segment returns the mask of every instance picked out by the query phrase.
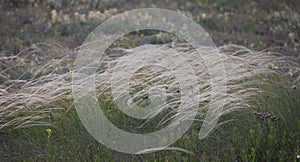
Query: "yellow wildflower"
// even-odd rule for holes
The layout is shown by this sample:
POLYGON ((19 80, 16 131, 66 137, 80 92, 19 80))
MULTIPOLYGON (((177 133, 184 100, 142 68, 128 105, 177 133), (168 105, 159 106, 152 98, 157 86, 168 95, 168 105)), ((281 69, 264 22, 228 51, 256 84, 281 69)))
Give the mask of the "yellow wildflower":
POLYGON ((51 137, 52 131, 50 128, 47 128, 46 131, 48 135, 47 138, 49 139, 51 137))

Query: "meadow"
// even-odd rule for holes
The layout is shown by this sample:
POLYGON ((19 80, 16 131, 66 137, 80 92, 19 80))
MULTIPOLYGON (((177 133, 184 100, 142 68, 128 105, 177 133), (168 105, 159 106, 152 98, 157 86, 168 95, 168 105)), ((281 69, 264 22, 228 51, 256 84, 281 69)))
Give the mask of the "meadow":
MULTIPOLYGON (((1 28, 0 65, 0 161, 254 161, 300 161, 300 72, 299 37, 300 29, 299 2, 290 0, 273 3, 266 1, 247 1, 243 2, 222 0, 193 2, 177 0, 169 3, 153 1, 119 1, 71 1, 67 4, 54 1, 17 1, 1 2, 0 21, 1 28), (143 7, 158 7, 174 10, 191 17, 209 33, 223 57, 225 65, 227 81, 226 85, 227 89, 226 103, 217 125, 205 139, 199 139, 198 134, 210 101, 211 87, 207 68, 198 65, 204 62, 195 53, 194 49, 178 38, 175 49, 185 54, 195 71, 200 86, 201 100, 196 107, 199 111, 190 129, 168 149, 151 153, 134 155, 122 153, 112 150, 96 141, 85 129, 76 111, 72 94, 72 72, 76 55, 86 37, 97 25, 113 15, 132 9, 143 7)), ((179 83, 171 77, 159 76, 162 72, 149 69, 141 69, 132 80, 142 82, 167 86, 168 100, 173 107, 164 111, 155 118, 146 121, 130 118, 117 109, 108 86, 104 69, 114 63, 114 54, 139 52, 139 47, 151 44, 144 52, 150 52, 158 48, 174 44, 174 36, 168 33, 150 30, 132 32, 117 41, 107 50, 107 59, 96 74, 97 89, 96 95, 107 117, 118 127, 131 132, 151 132, 164 127, 175 114, 181 93, 179 83), (159 80, 150 80, 154 77, 159 80)), ((141 105, 146 104, 147 95, 141 93, 141 84, 131 85, 131 92, 139 94, 135 101, 141 105)))

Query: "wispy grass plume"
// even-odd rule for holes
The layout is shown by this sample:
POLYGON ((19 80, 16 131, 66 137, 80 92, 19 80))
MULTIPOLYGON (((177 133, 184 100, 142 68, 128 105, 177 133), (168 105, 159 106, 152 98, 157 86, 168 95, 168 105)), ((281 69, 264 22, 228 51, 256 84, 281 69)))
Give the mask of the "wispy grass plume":
MULTIPOLYGON (((69 51, 58 45, 42 44, 36 44, 14 56, 6 56, 3 53, 0 59, 1 63, 0 72, 0 130, 13 129, 36 125, 49 125, 51 122, 51 115, 57 115, 55 110, 67 111, 72 105, 73 100, 71 94, 72 89, 71 80, 71 72, 74 60, 74 52, 69 51)), ((226 45, 218 48, 223 60, 225 67, 226 85, 221 85, 226 87, 227 92, 221 99, 225 101, 225 105, 221 115, 226 114, 239 109, 258 109, 257 96, 264 95, 272 97, 277 95, 278 89, 295 88, 299 88, 299 63, 295 58, 276 53, 260 51, 262 52, 256 52, 241 46, 235 45, 226 45)), ((132 98, 131 102, 138 106, 142 107, 150 104, 150 99, 147 91, 153 86, 160 87, 166 94, 166 96, 159 96, 166 100, 166 104, 155 105, 154 109, 148 113, 148 117, 154 117, 160 112, 166 110, 165 115, 157 125, 163 125, 174 119, 179 120, 190 120, 190 114, 181 114, 180 118, 176 118, 182 111, 178 108, 182 101, 180 98, 183 92, 182 87, 174 74, 167 70, 171 67, 148 67, 137 69, 131 78, 129 92, 132 98)), ((186 74, 186 76, 195 75, 198 83, 198 92, 196 96, 199 102, 191 104, 199 110, 201 118, 196 120, 203 120, 205 115, 208 110, 212 94, 212 84, 216 84, 211 79, 204 61, 198 53, 186 44, 180 44, 174 48, 184 57, 193 70, 195 74, 186 74)), ((113 74, 113 69, 118 63, 122 57, 136 54, 142 52, 146 55, 151 53, 155 49, 170 47, 169 45, 153 45, 146 48, 124 49, 120 48, 116 48, 110 51, 100 62, 99 69, 95 75, 95 83, 97 87, 97 94, 105 101, 112 102, 118 100, 112 97, 110 79, 113 74)), ((213 54, 209 58, 207 59, 215 59, 213 54)), ((177 65, 184 67, 184 64, 177 65)), ((218 66, 217 61, 214 66, 218 66)), ((125 69, 127 64, 123 64, 125 69)))

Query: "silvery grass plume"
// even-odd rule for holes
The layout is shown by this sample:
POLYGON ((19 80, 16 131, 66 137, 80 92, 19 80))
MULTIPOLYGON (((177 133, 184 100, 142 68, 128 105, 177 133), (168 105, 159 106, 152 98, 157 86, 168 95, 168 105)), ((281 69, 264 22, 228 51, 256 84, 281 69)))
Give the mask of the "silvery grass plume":
MULTIPOLYGON (((289 57, 282 54, 261 51, 256 52, 237 45, 226 45, 218 48, 225 67, 226 84, 217 80, 212 81, 204 60, 196 51, 186 44, 181 44, 175 47, 168 45, 152 45, 142 46, 132 49, 115 48, 103 56, 99 63, 99 67, 95 75, 96 95, 104 102, 116 102, 115 106, 119 108, 128 104, 133 108, 143 114, 142 118, 147 120, 141 127, 162 111, 168 111, 156 126, 160 126, 173 121, 169 126, 171 127, 184 120, 195 120, 203 121, 208 111, 214 111, 209 109, 209 104, 213 95, 220 96, 219 100, 224 101, 224 108, 216 115, 223 115, 241 109, 251 109, 257 108, 255 97, 261 95, 273 96, 277 88, 285 89, 289 86, 299 87, 300 73, 298 60, 293 57, 289 57), (151 55, 154 51, 162 50, 166 53, 170 52, 170 47, 179 52, 181 57, 185 59, 185 64, 181 62, 177 64, 174 58, 175 71, 167 70, 171 67, 165 67, 155 63, 155 60, 146 60, 150 57, 141 57, 144 62, 151 61, 147 64, 133 70, 128 81, 128 89, 122 84, 115 84, 117 92, 113 93, 112 78, 118 70, 129 68, 135 63, 133 59, 136 55, 143 56, 151 55), (218 86, 226 87, 226 94, 212 94, 212 84, 223 84, 218 86), (193 92, 193 96, 197 102, 189 100, 181 106, 186 91, 193 92), (191 114, 185 110, 186 106, 198 110, 199 118, 191 119, 191 114), (196 87, 183 86, 178 79, 179 76, 186 76, 184 81, 188 83, 192 82, 196 87), (153 100, 160 101, 155 104, 150 105, 153 100), (183 73, 191 69, 193 73, 183 73), (150 108, 141 111, 137 108, 150 108), (274 87, 273 89, 264 87, 274 87)), ((42 44, 36 44, 14 56, 1 56, 0 89, 0 130, 15 129, 37 125, 51 125, 50 114, 59 115, 73 107, 71 74, 74 61, 74 52, 69 51, 58 45, 42 44)), ((165 60, 165 55, 156 54, 157 59, 165 60)), ((218 62, 213 62, 212 70, 218 69, 218 62)), ((214 60, 214 55, 206 55, 207 59, 214 60)), ((213 118, 210 122, 216 122, 213 118)), ((172 56, 171 52, 168 56, 172 56)))
POLYGON ((36 44, 29 48, 22 51, 17 56, 6 56, 2 55, 0 59, 1 63, 0 82, 1 82, 0 89, 0 130, 15 129, 31 126, 42 125, 50 125, 51 121, 50 117, 53 117, 55 110, 65 109, 69 107, 71 103, 71 99, 70 92, 71 88, 69 72, 72 66, 72 62, 69 58, 69 55, 64 48, 57 44, 48 44, 42 43, 40 44, 36 44))

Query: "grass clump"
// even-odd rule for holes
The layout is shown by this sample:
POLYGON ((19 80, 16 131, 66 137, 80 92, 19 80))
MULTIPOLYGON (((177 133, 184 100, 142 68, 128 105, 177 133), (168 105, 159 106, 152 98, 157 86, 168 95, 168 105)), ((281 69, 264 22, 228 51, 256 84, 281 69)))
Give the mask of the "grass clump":
MULTIPOLYGON (((2 156, 1 160, 21 160, 35 161, 52 160, 56 161, 71 160, 79 161, 100 160, 123 161, 136 160, 154 160, 213 161, 278 161, 295 160, 299 150, 299 134, 300 130, 299 119, 299 63, 293 58, 276 53, 264 52, 255 52, 243 47, 235 45, 228 45, 219 47, 225 66, 227 82, 227 95, 223 98, 226 102, 220 121, 215 129, 203 140, 198 139, 198 132, 204 119, 212 93, 209 75, 202 58, 186 44, 179 44, 174 48, 181 52, 193 68, 198 79, 200 101, 196 107, 200 112, 194 122, 192 127, 174 146, 190 150, 193 154, 171 150, 166 150, 143 155, 128 155, 112 151, 100 144, 90 136, 81 123, 73 106, 71 78, 72 67, 75 53, 67 50, 58 45, 42 44, 36 44, 14 56, 1 56, 0 117, 1 147, 0 152, 2 156)), ((111 74, 109 70, 116 65, 118 55, 111 54, 133 55, 142 48, 131 49, 115 48, 107 54, 96 75, 97 95, 106 112, 107 116, 119 126, 129 131, 136 132, 151 132, 153 127, 162 126, 169 121, 173 120, 176 115, 181 96, 180 85, 175 79, 166 75, 166 70, 144 69, 139 69, 132 79, 131 92, 136 98, 135 102, 141 105, 146 105, 147 94, 141 91, 151 85, 159 85, 163 88, 167 88, 167 99, 172 108, 161 106, 164 111, 160 114, 161 118, 138 121, 123 115, 113 103, 109 81, 111 74)), ((169 45, 155 45, 146 47, 143 52, 150 52, 154 49, 164 48, 169 45)), ((187 115, 185 120, 190 120, 187 115)))

